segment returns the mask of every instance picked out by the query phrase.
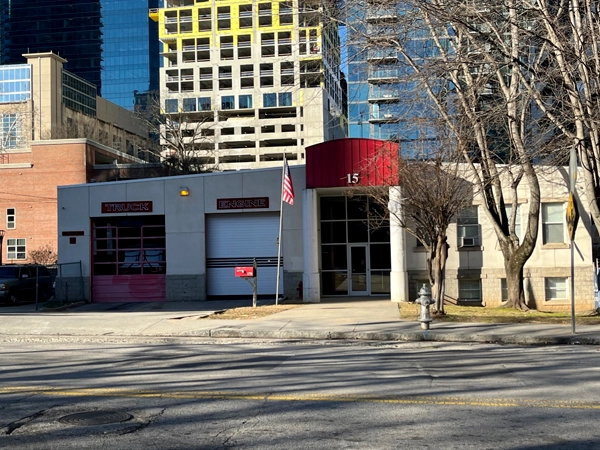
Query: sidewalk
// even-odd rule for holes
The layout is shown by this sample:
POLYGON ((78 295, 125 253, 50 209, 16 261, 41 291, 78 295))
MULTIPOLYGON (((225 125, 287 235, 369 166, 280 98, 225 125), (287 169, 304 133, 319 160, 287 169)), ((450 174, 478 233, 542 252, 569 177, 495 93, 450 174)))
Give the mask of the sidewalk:
POLYGON ((491 324, 432 322, 430 331, 421 330, 419 322, 399 320, 398 305, 387 300, 345 300, 325 300, 321 303, 307 304, 256 320, 224 320, 202 319, 214 312, 240 306, 250 306, 252 302, 244 301, 174 302, 166 303, 87 304, 59 312, 35 311, 35 305, 21 305, 14 307, 0 307, 0 339, 31 336, 44 337, 58 336, 65 337, 103 336, 120 337, 202 337, 225 338, 298 339, 327 340, 334 339, 388 341, 429 341, 548 345, 565 344, 600 345, 600 326, 577 326, 575 336, 571 332, 571 325, 491 324))

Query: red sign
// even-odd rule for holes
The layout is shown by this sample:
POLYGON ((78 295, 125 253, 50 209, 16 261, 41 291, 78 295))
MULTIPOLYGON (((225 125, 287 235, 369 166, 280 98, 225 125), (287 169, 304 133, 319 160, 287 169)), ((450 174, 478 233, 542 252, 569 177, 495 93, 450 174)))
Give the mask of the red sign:
POLYGON ((217 210, 234 209, 248 209, 269 208, 269 197, 258 197, 256 198, 237 198, 221 199, 217 199, 217 210))
POLYGON ((243 267, 235 267, 235 276, 244 278, 247 277, 255 277, 256 275, 254 269, 254 267, 250 266, 247 266, 243 267))
POLYGON ((152 201, 142 201, 138 202, 103 202, 101 205, 101 212, 105 214, 108 213, 145 213, 153 211, 153 205, 152 201))

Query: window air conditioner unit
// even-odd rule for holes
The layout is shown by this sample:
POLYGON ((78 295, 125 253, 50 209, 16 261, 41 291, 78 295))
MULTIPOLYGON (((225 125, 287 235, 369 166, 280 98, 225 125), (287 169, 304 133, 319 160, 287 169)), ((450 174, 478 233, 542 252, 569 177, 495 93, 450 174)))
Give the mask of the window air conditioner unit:
POLYGON ((461 246, 464 247, 470 247, 475 246, 477 241, 476 238, 472 237, 462 237, 461 240, 461 246))

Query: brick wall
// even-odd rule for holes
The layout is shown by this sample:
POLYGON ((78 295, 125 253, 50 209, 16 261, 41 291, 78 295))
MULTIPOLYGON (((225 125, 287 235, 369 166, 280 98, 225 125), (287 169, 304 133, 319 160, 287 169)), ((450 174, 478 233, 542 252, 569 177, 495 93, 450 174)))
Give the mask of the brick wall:
POLYGON ((86 170, 85 151, 87 144, 81 143, 49 145, 32 145, 31 149, 19 153, 11 152, 8 156, 8 164, 0 164, 0 175, 2 179, 2 194, 0 198, 0 229, 5 229, 6 233, 3 248, 3 262, 8 263, 6 251, 7 238, 27 238, 27 252, 48 245, 57 250, 57 186, 63 185, 86 183, 86 170), (16 227, 13 231, 6 228, 6 208, 16 208, 16 227), (28 168, 13 168, 12 164, 21 164, 28 163, 32 165, 28 168))

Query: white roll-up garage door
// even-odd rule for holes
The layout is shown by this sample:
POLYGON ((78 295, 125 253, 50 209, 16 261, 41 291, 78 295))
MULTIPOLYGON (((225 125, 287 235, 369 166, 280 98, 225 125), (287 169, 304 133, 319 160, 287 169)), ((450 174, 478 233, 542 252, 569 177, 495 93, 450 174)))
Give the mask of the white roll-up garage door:
MULTIPOLYGON (((275 295, 277 262, 277 245, 279 221, 278 213, 238 213, 230 214, 206 215, 207 296, 239 296, 252 295, 252 287, 246 280, 234 277, 234 267, 239 266, 252 266, 253 258, 256 258, 258 266, 258 295, 275 295)), ((283 291, 283 258, 282 256, 280 274, 280 295, 283 291)))

